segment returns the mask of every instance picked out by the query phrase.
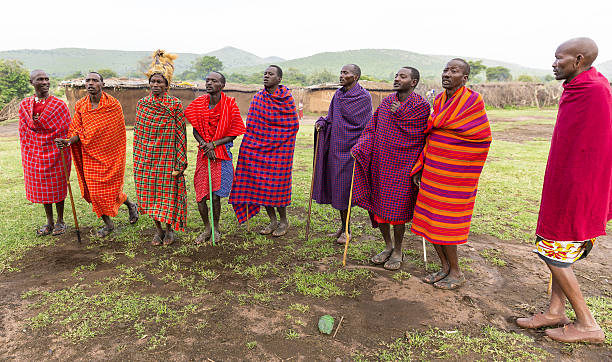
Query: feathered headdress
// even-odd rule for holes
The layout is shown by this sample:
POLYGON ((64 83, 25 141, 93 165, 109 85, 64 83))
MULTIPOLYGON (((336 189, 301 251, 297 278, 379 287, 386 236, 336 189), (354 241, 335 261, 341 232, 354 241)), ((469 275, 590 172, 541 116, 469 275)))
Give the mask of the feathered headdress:
POLYGON ((163 50, 158 50, 153 53, 152 57, 153 59, 148 71, 144 74, 149 78, 154 74, 161 74, 168 82, 169 85, 172 80, 174 69, 174 61, 178 56, 174 54, 167 53, 163 50))

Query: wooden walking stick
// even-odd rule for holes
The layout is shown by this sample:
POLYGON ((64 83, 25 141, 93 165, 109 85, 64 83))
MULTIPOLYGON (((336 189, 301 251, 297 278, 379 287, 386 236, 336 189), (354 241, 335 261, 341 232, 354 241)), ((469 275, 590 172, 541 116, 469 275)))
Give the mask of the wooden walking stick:
POLYGON ((247 203, 246 207, 247 211, 247 221, 246 219, 247 227, 247 231, 250 232, 249 214, 249 206, 247 203))
POLYGON ((212 191, 212 183, 211 170, 210 157, 209 159, 207 155, 208 169, 209 191, 209 197, 210 215, 211 235, 212 245, 215 246, 215 240, 214 221, 213 205, 212 196, 213 198, 212 191))
POLYGON ((69 176, 68 171, 65 160, 63 149, 60 149, 60 154, 63 167, 63 169, 67 184, 70 198, 73 215, 78 243, 81 244, 81 240, 80 231, 77 218, 75 206, 73 198, 69 176))
POLYGON ((422 239, 423 251, 423 256, 425 267, 426 270, 427 268, 427 260, 426 243, 424 236, 422 239))
POLYGON ((317 131, 317 136, 315 144, 315 150, 313 164, 313 169, 312 173, 310 191, 308 211, 305 236, 306 241, 308 241, 309 237, 309 233, 311 216, 311 211, 312 199, 314 183, 316 168, 319 141, 320 137, 320 131, 317 131))
POLYGON ((552 271, 549 278, 548 288, 547 289, 547 294, 550 295, 551 295, 552 289, 552 277, 553 279, 552 271))
POLYGON ((352 198, 354 181, 354 177, 356 161, 354 158, 354 162, 353 169, 351 183, 349 198, 345 230, 346 238, 343 259, 343 266, 346 266, 346 260, 350 236, 349 231, 349 225, 351 209, 352 198))

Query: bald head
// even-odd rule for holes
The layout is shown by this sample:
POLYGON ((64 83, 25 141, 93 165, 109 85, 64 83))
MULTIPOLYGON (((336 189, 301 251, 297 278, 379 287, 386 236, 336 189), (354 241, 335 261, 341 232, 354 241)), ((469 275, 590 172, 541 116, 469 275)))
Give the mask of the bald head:
POLYGON ((598 48, 596 44, 592 39, 585 37, 580 37, 568 40, 561 44, 557 49, 558 53, 559 51, 570 54, 576 57, 581 56, 583 60, 583 67, 590 68, 596 59, 598 55, 598 48))
POLYGON ((568 40, 563 43, 556 49, 555 56, 555 60, 552 65, 556 80, 564 80, 568 82, 572 80, 581 73, 590 69, 598 54, 598 48, 595 42, 591 38, 582 37, 568 40))
POLYGON ((36 70, 32 70, 30 74, 30 81, 33 81, 38 75, 42 75, 46 76, 46 72, 40 69, 34 69, 36 70))

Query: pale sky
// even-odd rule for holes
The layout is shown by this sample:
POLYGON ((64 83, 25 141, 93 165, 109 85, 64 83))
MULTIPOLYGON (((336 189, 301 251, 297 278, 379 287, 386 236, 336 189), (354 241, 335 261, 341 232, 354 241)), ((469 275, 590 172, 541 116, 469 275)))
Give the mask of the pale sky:
POLYGON ((48 49, 66 47, 152 51, 159 48, 172 52, 206 53, 226 46, 233 46, 263 57, 274 55, 289 59, 311 55, 319 52, 371 48, 400 49, 425 54, 441 54, 495 59, 537 68, 550 69, 556 47, 563 41, 576 36, 589 36, 599 44, 599 56, 595 64, 612 59, 612 0, 560 0, 554 1, 524 0, 506 1, 484 0, 459 1, 437 0, 414 1, 356 0, 352 1, 314 0, 249 1, 241 0, 163 0, 137 1, 123 0, 87 1, 18 0, 2 2, 2 12, 0 50, 31 49, 48 49))

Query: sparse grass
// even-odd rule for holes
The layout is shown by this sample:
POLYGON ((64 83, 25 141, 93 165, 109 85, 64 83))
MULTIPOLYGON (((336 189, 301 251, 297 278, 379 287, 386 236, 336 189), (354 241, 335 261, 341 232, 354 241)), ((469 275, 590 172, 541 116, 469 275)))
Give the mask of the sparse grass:
POLYGON ((338 296, 345 295, 354 296, 355 289, 349 290, 342 287, 340 281, 350 285, 353 282, 367 279, 371 277, 371 271, 364 269, 346 270, 342 269, 335 272, 317 272, 307 271, 303 266, 298 266, 293 273, 286 278, 284 283, 285 287, 293 287, 299 293, 303 295, 322 298, 326 299, 332 296, 338 296))
POLYGON ((482 250, 479 254, 485 259, 493 265, 500 267, 505 267, 508 263, 500 257, 504 254, 499 250, 491 248, 487 248, 487 249, 482 250))
POLYGON ((405 337, 397 339, 390 343, 383 343, 384 347, 369 356, 359 353, 355 354, 354 359, 361 361, 367 360, 390 361, 423 361, 443 359, 459 360, 500 361, 543 361, 550 356, 546 351, 533 345, 533 338, 520 334, 501 331, 487 325, 478 336, 470 336, 459 330, 446 331, 438 329, 432 329, 422 332, 414 331, 406 332, 405 337))
MULTIPOLYGON (((607 296, 593 296, 591 297, 586 297, 587 306, 588 306, 597 322, 604 331, 605 335, 605 345, 612 347, 612 298, 607 296)), ((566 309, 566 313, 569 319, 575 319, 575 312, 568 303, 566 309)))
MULTIPOLYGON (((251 232, 237 225, 231 206, 223 201, 221 220, 225 237, 211 254, 200 255, 208 246, 195 246, 191 242, 202 230, 203 225, 196 208, 194 190, 189 182, 187 231, 179 234, 181 241, 173 246, 153 249, 147 245, 154 226, 150 218, 142 216, 136 225, 128 225, 126 208, 122 207, 114 220, 118 230, 107 239, 91 238, 87 244, 88 254, 97 251, 99 255, 90 260, 74 264, 61 276, 64 285, 54 290, 32 289, 21 296, 30 303, 33 315, 25 326, 44 334, 60 336, 77 344, 120 332, 126 336, 125 348, 138 339, 147 339, 145 348, 154 350, 167 345, 175 327, 202 332, 220 325, 207 311, 216 307, 224 309, 237 305, 256 305, 262 308, 276 307, 275 300, 298 296, 304 304, 287 302, 281 309, 289 312, 291 325, 285 325, 280 337, 290 340, 304 337, 311 307, 316 311, 316 301, 342 296, 355 297, 364 284, 371 283, 372 271, 365 269, 342 269, 340 263, 343 250, 325 234, 337 231, 339 224, 338 212, 328 205, 313 204, 310 240, 304 241, 305 212, 308 206, 312 152, 312 127, 303 127, 298 136, 294 163, 292 204, 289 216, 292 230, 297 231, 298 238, 275 238, 259 235, 256 231, 268 222, 264 212, 251 220, 251 232)), ((536 140, 522 144, 495 140, 481 179, 471 231, 501 238, 531 241, 535 225, 548 146, 547 141, 536 140)), ((23 255, 31 248, 50 250, 58 239, 34 237, 34 232, 44 221, 43 207, 25 201, 18 141, 14 138, 0 138, 0 204, 14 206, 0 208, 0 274, 16 270, 23 255)), ((533 353, 535 360, 546 353, 534 347, 529 338, 490 329, 477 336, 433 330, 422 332, 410 332, 408 337, 389 344, 372 358, 383 360, 458 358, 468 355, 471 348, 480 359, 523 360, 526 353, 533 353), (461 352, 453 357, 454 348, 461 352)), ((366 263, 385 246, 379 231, 370 227, 367 212, 355 207, 352 213, 353 238, 348 249, 349 263, 366 263)), ((72 183, 82 234, 102 223, 79 196, 76 174, 72 171, 72 183)), ((595 316, 606 332, 606 345, 611 346, 612 321, 610 298, 588 299, 595 316)), ((434 261, 424 265, 419 241, 414 249, 404 248, 405 260, 413 267, 436 271, 441 266, 434 261)), ((510 121, 504 118, 540 114, 532 110, 509 111, 489 112, 490 117, 502 119, 495 127, 526 124, 532 120, 510 121)), ((132 134, 128 131, 127 163, 124 190, 131 199, 135 199, 131 164, 132 134)), ((498 267, 505 262, 494 249, 486 249, 480 255, 498 267)), ((187 180, 194 174, 194 137, 188 137, 191 154, 187 180)), ((471 259, 462 257, 459 264, 464 271, 473 271, 471 259)), ((394 280, 401 282, 410 278, 410 273, 401 271, 392 275, 394 280)), ((554 111, 545 111, 545 118, 533 122, 550 124, 554 111)), ((245 340, 247 350, 255 349, 258 342, 245 340)), ((72 214, 66 211, 67 224, 72 224, 72 214)), ((434 250, 428 245, 428 253, 436 260, 434 250)), ((236 157, 239 142, 233 149, 236 157)), ((69 228, 68 235, 74 235, 74 230, 69 228)))
POLYGON ((407 272, 403 271, 398 271, 400 272, 397 272, 391 277, 395 280, 399 282, 403 281, 404 280, 408 280, 411 276, 411 274, 407 272))

